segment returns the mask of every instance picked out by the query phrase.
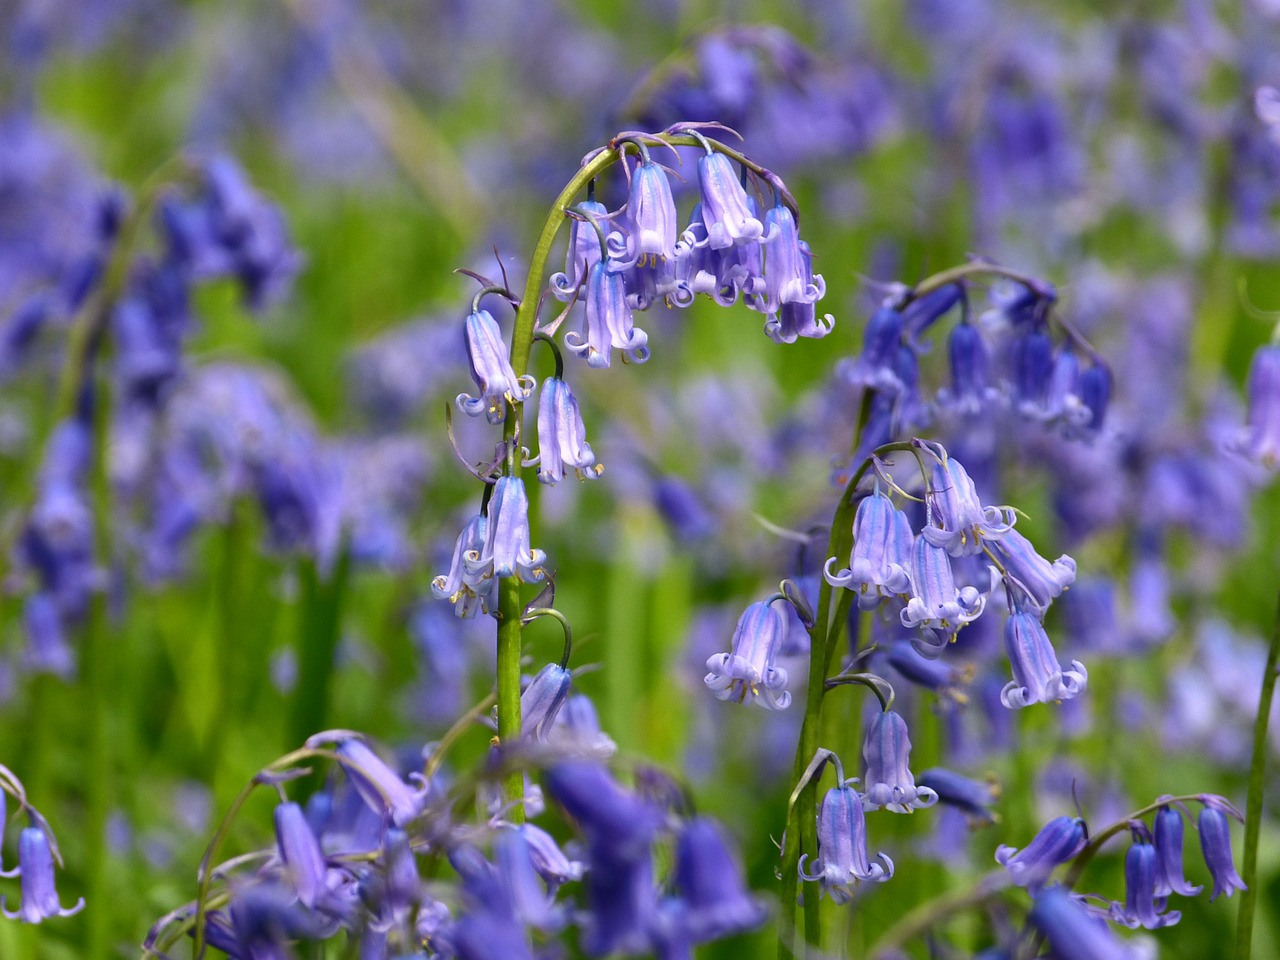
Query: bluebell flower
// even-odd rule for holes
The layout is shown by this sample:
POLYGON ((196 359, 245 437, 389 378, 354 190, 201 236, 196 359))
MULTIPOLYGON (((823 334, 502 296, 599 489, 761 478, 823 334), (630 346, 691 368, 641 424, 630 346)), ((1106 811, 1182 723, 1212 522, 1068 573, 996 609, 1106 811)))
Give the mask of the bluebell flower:
POLYGON ((72 916, 84 908, 85 902, 82 897, 72 907, 62 907, 55 885, 54 860, 49 838, 41 827, 29 826, 20 832, 18 844, 18 855, 20 876, 21 902, 18 910, 11 912, 4 898, 0 898, 0 908, 7 918, 37 924, 48 918, 72 916))
POLYGON ((662 812, 653 805, 622 788, 601 764, 584 760, 574 760, 556 765, 548 770, 545 782, 548 792, 577 824, 591 844, 593 869, 598 855, 631 861, 645 857, 662 821, 662 812))
POLYGON ((805 873, 806 854, 799 859, 800 878, 807 881, 819 881, 823 890, 830 894, 837 904, 847 903, 852 897, 852 887, 857 882, 866 881, 885 882, 894 875, 894 862, 884 853, 877 854, 884 865, 869 862, 866 841, 865 816, 862 797, 851 784, 856 781, 847 780, 828 790, 823 799, 818 816, 818 853, 812 873, 805 873))
POLYGON ((538 672, 521 694, 521 709, 522 736, 541 741, 545 740, 568 694, 572 677, 571 672, 557 663, 549 663, 538 672))
POLYGON ((964 625, 978 618, 985 608, 987 597, 971 584, 959 589, 956 585, 950 555, 944 546, 933 542, 922 532, 916 539, 913 547, 911 577, 911 595, 899 617, 904 627, 922 629, 922 637, 913 641, 918 651, 927 656, 939 654, 964 625))
POLYGON ((1265 345, 1256 351, 1251 362, 1247 385, 1248 407, 1248 426, 1227 444, 1230 449, 1271 469, 1280 465, 1280 342, 1265 345))
POLYGON ((617 752, 616 743, 602 730, 597 712, 590 698, 582 694, 571 693, 557 713, 551 736, 557 743, 564 746, 572 752, 600 759, 607 758, 617 752))
POLYGON ((679 230, 675 205, 667 175, 660 165, 645 157, 632 170, 628 201, 624 213, 624 230, 609 233, 608 256, 613 262, 611 269, 618 271, 674 259, 676 242, 679 230))
POLYGON ((312 830, 301 807, 297 804, 286 802, 276 806, 274 817, 278 853, 296 890, 299 901, 309 908, 315 908, 325 890, 328 868, 318 840, 312 830))
POLYGON ((654 505, 676 540, 686 544, 706 539, 716 532, 717 520, 690 484, 675 474, 666 474, 656 479, 653 490, 654 505))
POLYGON ((1054 367, 1053 343, 1049 335, 1043 329, 1033 328, 1016 339, 1011 346, 1013 370, 1014 407, 1024 415, 1040 419, 1045 416, 1054 367))
POLYGON ((1029 540, 1015 529, 1011 529, 1000 539, 992 544, 992 551, 1003 565, 1005 582, 1018 592, 1017 607, 1043 614, 1054 598, 1058 597, 1076 578, 1076 561, 1066 554, 1051 563, 1039 554, 1029 540))
POLYGON ((865 766, 865 791, 863 799, 865 811, 873 811, 882 807, 893 812, 906 813, 931 806, 938 801, 938 794, 928 786, 918 786, 909 768, 909 761, 911 745, 906 723, 898 713, 892 710, 876 712, 867 724, 863 741, 863 755, 865 766))
POLYGON ((1083 819, 1061 816, 1049 821, 1037 834, 1030 844, 1021 850, 1007 845, 999 845, 995 857, 996 861, 1006 868, 1015 884, 1027 888, 1034 894, 1046 883, 1055 868, 1075 858, 1087 843, 1087 831, 1083 819))
POLYGON ((883 305, 872 315, 864 331, 862 351, 852 362, 842 365, 844 379, 853 386, 873 389, 895 394, 902 390, 903 385, 895 369, 904 328, 903 314, 892 303, 883 305))
POLYGON ((955 306, 965 299, 965 291, 962 283, 950 283, 912 300, 901 308, 903 324, 903 335, 914 345, 928 329, 955 306))
POLYGON ((496 600, 497 578, 474 577, 468 574, 465 560, 469 556, 480 556, 487 538, 488 518, 483 514, 476 514, 467 521, 457 539, 448 572, 432 579, 431 592, 435 598, 448 600, 453 606, 458 617, 473 617, 478 611, 486 613, 497 608, 496 600))
POLYGON ((1211 900, 1224 893, 1229 897, 1237 890, 1247 889, 1234 867, 1229 827, 1227 816, 1215 806, 1207 805, 1201 811, 1198 818, 1198 827, 1202 852, 1205 863, 1209 870, 1213 881, 1211 900))
POLYGON ((819 339, 825 337, 833 329, 835 321, 833 315, 825 314, 820 319, 814 302, 801 300, 782 302, 776 315, 767 320, 765 327, 766 334, 776 343, 785 344, 793 343, 799 338, 819 339))
POLYGON ((603 470, 585 437, 585 429, 577 400, 567 383, 558 377, 550 377, 543 381, 538 410, 537 425, 539 450, 538 479, 545 484, 553 485, 565 476, 566 467, 572 467, 580 480, 597 478, 603 470))
POLYGON ((965 321, 955 325, 948 336, 947 344, 950 375, 950 387, 939 391, 938 401, 944 408, 962 416, 973 417, 992 406, 998 395, 989 378, 989 355, 983 336, 975 325, 965 321))
POLYGON ((1087 682, 1087 669, 1078 661, 1072 661, 1070 670, 1063 670, 1038 615, 1014 609, 1006 623, 1004 634, 1006 650, 1014 678, 1001 691, 1001 702, 1010 709, 1017 709, 1036 703, 1073 699, 1083 691, 1087 682))
POLYGON ((673 877, 676 897, 663 905, 660 925, 663 939, 687 947, 748 931, 762 925, 769 912, 747 889, 741 864, 719 825, 707 818, 696 818, 683 825, 675 843, 673 877))
POLYGON ((760 240, 764 233, 764 226, 751 209, 746 191, 739 181, 730 159, 723 154, 709 152, 698 159, 698 172, 707 243, 713 250, 754 243, 760 240))
POLYGON ((1079 392, 1080 400, 1089 412, 1089 417, 1085 423, 1086 430, 1097 432, 1101 429, 1109 407, 1112 390, 1112 377, 1109 368, 1100 361, 1095 361, 1080 374, 1079 392))
POLYGON ((469 552, 464 558, 465 577, 472 582, 489 578, 516 577, 525 583, 541 581, 546 576, 544 551, 531 548, 527 496, 522 480, 517 477, 504 476, 497 479, 488 508, 488 518, 484 541, 479 551, 469 552))
POLYGON ((27 642, 22 658, 23 668, 32 673, 48 673, 64 678, 71 678, 75 672, 75 658, 66 636, 66 631, 56 598, 47 592, 38 592, 28 596, 23 603, 23 626, 27 642))
POLYGON ((584 335, 572 330, 565 334, 565 346, 574 354, 585 358, 591 367, 606 368, 610 365, 613 349, 621 350, 624 361, 643 363, 648 359, 647 334, 635 326, 623 275, 612 271, 608 259, 593 264, 589 271, 585 296, 584 317, 584 335))
POLYGON ((516 376, 509 360, 509 353, 496 320, 487 310, 479 309, 466 318, 464 328, 466 349, 472 376, 480 391, 478 396, 473 397, 465 393, 459 394, 456 400, 459 409, 473 417, 483 414, 491 424, 500 424, 506 419, 506 403, 514 404, 522 403, 534 392, 535 379, 528 375, 516 376))
POLYGON ((536 872, 547 884, 549 893, 553 894, 563 884, 581 879, 586 866, 582 861, 569 859, 551 835, 537 826, 527 822, 517 827, 527 844, 531 861, 536 872))
POLYGON ((775 664, 786 630, 786 619, 772 603, 762 601, 751 604, 739 618, 732 639, 730 652, 713 655, 706 662, 708 672, 704 681, 719 700, 758 703, 768 709, 783 710, 791 703, 791 694, 786 690, 788 672, 775 664))
POLYGON ((745 287, 751 285, 753 276, 759 277, 759 261, 758 245, 752 245, 756 273, 752 274, 742 253, 749 248, 732 245, 721 249, 714 249, 708 245, 706 225, 703 218, 702 203, 693 208, 689 223, 676 246, 675 277, 677 285, 684 287, 693 295, 704 294, 721 306, 732 306, 745 287))
POLYGON ((327 742, 337 742, 335 750, 351 784, 371 810, 387 815, 395 826, 403 827, 421 815, 429 799, 431 789, 419 773, 412 776, 418 781, 418 789, 411 788, 357 736, 343 731, 325 731, 308 738, 307 746, 313 748, 327 742))
POLYGON ((542 930, 555 930, 563 924, 562 912, 557 909, 552 895, 543 886, 536 870, 531 847, 523 832, 513 828, 498 830, 493 844, 496 872, 510 910, 524 924, 542 930))
POLYGON ((1157 810, 1153 823, 1154 844, 1158 856, 1155 896, 1166 897, 1173 893, 1185 896, 1195 896, 1201 892, 1202 887, 1190 884, 1185 878, 1183 866, 1183 832, 1182 813, 1175 807, 1165 805, 1157 810))
POLYGON ((1056 957, 1066 960, 1137 960, 1137 953, 1114 935, 1103 920, 1095 916, 1060 886, 1051 886, 1039 891, 1028 919, 1044 937, 1056 957))
POLYGON ((934 544, 944 546, 953 557, 980 553, 985 543, 998 540, 1013 528, 1016 517, 1011 507, 983 506, 972 479, 959 461, 949 456, 940 444, 920 441, 918 445, 935 460, 926 490, 928 520, 921 530, 922 535, 934 544))
POLYGON ((955 666, 940 659, 923 656, 911 642, 894 642, 889 646, 887 657, 889 665, 911 683, 933 691, 940 696, 959 703, 966 703, 969 697, 962 691, 973 679, 975 671, 972 665, 955 666))
POLYGON ((904 596, 911 590, 910 569, 912 562, 913 535, 907 515, 894 507, 891 500, 877 489, 873 495, 864 498, 858 505, 853 526, 853 543, 849 566, 833 574, 832 567, 838 558, 829 558, 824 567, 824 577, 833 587, 855 590, 859 609, 874 609, 884 598, 904 596))
POLYGON ((1147 831, 1144 825, 1141 831, 1135 831, 1135 838, 1126 854, 1125 865, 1126 895, 1124 904, 1113 903, 1110 910, 1111 919, 1132 928, 1155 929, 1176 924, 1181 916, 1179 911, 1162 912, 1166 904, 1166 898, 1156 893, 1159 874, 1159 857, 1155 846, 1143 834, 1147 831))
POLYGON ((587 956, 600 957, 616 953, 636 954, 649 952, 652 948, 658 916, 658 899, 651 855, 647 849, 639 856, 631 858, 615 858, 601 843, 591 843, 591 865, 585 876, 588 911, 581 922, 581 946, 587 956))
POLYGON ((765 214, 765 256, 763 282, 755 292, 758 298, 756 309, 771 316, 777 313, 784 303, 793 302, 815 303, 825 295, 825 283, 820 275, 813 274, 810 255, 799 237, 797 225, 791 210, 780 201, 765 214))
POLYGON ((999 796, 999 787, 988 781, 977 781, 944 768, 931 768, 920 773, 917 778, 918 783, 929 788, 936 793, 939 803, 956 808, 964 813, 972 822, 987 824, 995 822, 996 817, 991 808, 999 796))
MULTIPOLYGON (((562 301, 569 301, 585 280, 591 267, 600 261, 602 252, 598 234, 590 222, 576 219, 570 219, 569 232, 569 242, 564 273, 554 273, 550 279, 550 286, 555 296, 562 301)), ((584 215, 603 224, 609 213, 604 205, 594 200, 586 200, 576 206, 584 215)))
POLYGON ((401 829, 387 824, 380 839, 380 858, 360 875, 359 897, 372 912, 368 925, 375 930, 382 932, 405 929, 416 907, 423 898, 423 890, 416 859, 410 846, 408 835, 401 829))

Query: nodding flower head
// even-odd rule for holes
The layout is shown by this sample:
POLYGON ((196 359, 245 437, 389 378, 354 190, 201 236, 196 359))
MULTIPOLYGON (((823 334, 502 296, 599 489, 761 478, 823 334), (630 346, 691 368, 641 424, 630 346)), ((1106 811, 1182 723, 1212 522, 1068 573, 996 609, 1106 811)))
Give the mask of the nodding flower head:
POLYGON ((756 308, 771 316, 776 314, 784 303, 793 302, 815 303, 825 295, 825 283, 822 277, 812 273, 811 256, 806 245, 799 238, 797 225, 791 210, 779 202, 765 214, 765 257, 763 283, 757 293, 756 308))
POLYGON ((1006 623, 1004 635, 1006 648, 1014 678, 1001 691, 1001 701, 1008 709, 1018 709, 1031 704, 1073 699, 1083 691, 1087 682, 1087 669, 1078 661, 1072 661, 1070 670, 1063 670, 1038 615, 1015 609, 1006 623))
POLYGON ((1271 343, 1258 349, 1252 360, 1247 383, 1248 405, 1248 426, 1228 444, 1230 449, 1271 469, 1280 467, 1280 343, 1271 343))
POLYGON ((837 558, 829 558, 824 568, 824 576, 832 586, 855 590, 860 609, 874 609, 884 598, 907 595, 911 590, 910 571, 912 560, 913 535, 907 515, 894 507, 891 500, 877 490, 874 494, 863 499, 856 510, 853 528, 853 543, 849 567, 833 574, 831 570, 837 558))
POLYGON ((1195 896, 1201 892, 1202 887, 1189 884, 1185 878, 1183 867, 1183 829, 1182 814, 1178 808, 1165 805, 1157 811, 1153 824, 1154 843, 1158 858, 1158 870, 1154 895, 1165 898, 1173 892, 1183 896, 1195 896))
POLYGON ((1076 580, 1076 561, 1066 554, 1051 563, 1039 554, 1029 540, 1016 530, 1009 530, 1001 539, 992 544, 993 551, 1003 564, 1005 583, 1018 594, 1017 606, 1043 614, 1053 600, 1076 580))
POLYGON ((504 476, 497 479, 488 509, 488 520, 485 531, 485 538, 479 550, 468 553, 464 559, 466 577, 472 581, 514 576, 527 583, 540 581, 546 576, 544 551, 531 548, 527 496, 522 480, 517 477, 504 476))
POLYGON ((997 392, 990 384, 988 351, 982 335, 975 325, 965 321, 952 328, 947 341, 951 383, 949 388, 939 391, 939 403, 946 409, 963 416, 976 416, 990 407, 997 397, 997 392))
POLYGON ((508 358, 508 352, 497 322, 488 311, 480 309, 468 316, 465 322, 465 344, 473 379, 480 389, 479 395, 474 397, 464 393, 457 396, 457 404, 464 413, 474 417, 483 414, 490 423, 499 424, 505 420, 505 402, 515 403, 524 402, 532 393, 536 384, 531 376, 516 376, 508 358))
POLYGON ((1048 822, 1027 847, 1020 850, 1007 845, 999 845, 995 857, 996 861, 1006 868, 1015 884, 1029 889, 1034 893, 1046 882, 1056 867, 1075 858, 1087 843, 1087 832, 1084 819, 1061 816, 1048 822))
POLYGON ((699 158, 698 167, 707 244, 714 250, 758 242, 764 234, 764 226, 751 208, 747 194, 735 173, 732 162, 726 155, 712 152, 699 158))
POLYGON ((799 860, 799 875, 803 880, 820 882, 822 888, 840 905, 851 900, 853 884, 863 881, 885 882, 894 875, 894 862, 884 853, 877 854, 883 864, 872 864, 868 858, 863 798, 852 785, 856 780, 847 780, 830 789, 823 798, 818 816, 818 854, 812 874, 805 871, 806 853, 799 860))
POLYGON ((68 908, 61 906, 55 884, 54 859, 49 838, 43 829, 37 826, 29 826, 21 831, 18 843, 21 901, 18 911, 10 912, 2 897, 0 907, 7 918, 37 924, 50 917, 64 917, 74 915, 84 908, 85 900, 81 897, 74 906, 68 908))
POLYGON ((604 469, 596 463, 595 455, 585 437, 585 428, 577 400, 567 383, 558 377, 550 377, 543 382, 538 411, 537 427, 539 447, 538 479, 549 486, 564 478, 567 466, 573 468, 579 479, 595 479, 604 469))
POLYGON ((468 556, 480 556, 487 538, 488 518, 483 514, 476 514, 466 522, 455 544, 449 571, 433 579, 430 590, 436 599, 445 599, 454 605, 455 614, 459 617, 473 617, 478 610, 487 613, 492 609, 496 609, 496 579, 470 576, 467 571, 466 560, 468 556))
POLYGON ((1229 897, 1237 890, 1245 890, 1246 886, 1235 870, 1232 856, 1229 824, 1226 814, 1216 806, 1205 806, 1199 814, 1198 825, 1202 852, 1213 881, 1211 900, 1224 893, 1229 897))
POLYGON ((982 505, 973 482, 965 468, 938 444, 921 442, 921 447, 936 459, 926 493, 929 521, 922 529, 922 533, 930 542, 944 547, 954 556, 980 553, 985 542, 999 540, 1013 528, 1016 518, 1012 508, 982 505))
POLYGON ((360 797, 370 809, 387 817, 396 827, 403 827, 421 815, 429 799, 430 787, 420 774, 411 775, 418 781, 418 788, 414 789, 407 784, 361 740, 348 731, 327 731, 308 737, 307 746, 313 748, 326 742, 338 742, 335 751, 350 782, 360 797))
POLYGON ((984 610, 987 597, 972 586, 957 588, 951 564, 951 557, 945 547, 935 543, 922 533, 915 541, 912 558, 911 595, 900 615, 901 624, 909 628, 921 628, 925 633, 925 639, 915 643, 916 649, 926 656, 937 656, 963 625, 976 619, 984 610))
POLYGON ((624 230, 611 233, 608 238, 608 256, 614 261, 612 269, 621 270, 674 259, 676 242, 679 230, 675 205, 667 175, 660 165, 645 157, 632 171, 629 195, 625 211, 624 230))
POLYGON ((764 905, 750 894, 746 886, 742 868, 732 847, 718 825, 708 818, 698 817, 684 824, 676 841, 673 877, 678 897, 665 905, 663 916, 666 938, 689 944, 702 943, 750 930, 763 923, 768 914, 764 905))
POLYGON ((902 717, 893 710, 876 713, 867 726, 863 746, 863 755, 866 769, 864 807, 868 812, 882 807, 893 812, 904 813, 931 806, 938 801, 938 795, 928 786, 917 786, 909 767, 911 745, 906 724, 902 717))
MULTIPOLYGON (((602 252, 599 236, 591 222, 575 218, 570 221, 569 244, 564 272, 555 274, 550 279, 550 285, 554 295, 561 301, 568 301, 583 283, 591 267, 600 261, 602 252)), ((585 200, 576 207, 585 216, 602 223, 609 214, 603 203, 593 200, 585 200)))
POLYGON ((775 608, 771 600, 751 604, 739 619, 732 638, 730 652, 714 655, 707 660, 708 673, 704 681, 718 699, 757 703, 769 709, 784 710, 791 703, 791 695, 786 689, 788 675, 786 670, 774 664, 787 630, 786 620, 781 611, 775 608))
POLYGON ((1157 895, 1156 891, 1159 875, 1159 856, 1143 825, 1140 831, 1135 830, 1134 842, 1126 853, 1125 866, 1126 891, 1124 904, 1115 903, 1111 905, 1110 916, 1116 922, 1132 928, 1155 929, 1177 923, 1181 916, 1179 911, 1160 912, 1165 906, 1165 898, 1157 895))
POLYGON ((896 395, 902 390, 903 385, 896 371, 899 345, 902 341, 904 322, 902 313, 892 304, 884 304, 876 311, 868 322, 864 333, 862 350, 858 357, 844 367, 844 377, 853 386, 870 388, 896 395))
POLYGON ((1092 913, 1063 888, 1055 886, 1045 888, 1036 897, 1028 919, 1043 936, 1056 956, 1097 960, 1136 960, 1139 954, 1116 937, 1103 920, 1092 913))
POLYGON ((608 259, 592 264, 588 274, 585 301, 585 337, 576 331, 571 331, 565 335, 565 346, 576 355, 585 358, 591 367, 604 368, 610 366, 613 349, 621 350, 624 361, 641 363, 648 359, 647 334, 634 326, 632 307, 627 294, 624 276, 611 270, 608 259))
POLYGON ((558 664, 550 663, 543 667, 521 694, 522 736, 542 741, 546 739, 568 694, 572 677, 571 672, 558 664))
POLYGON ((973 780, 944 768, 931 768, 920 773, 918 780, 920 785, 928 787, 936 793, 940 803, 957 808, 973 822, 986 825, 995 822, 996 817, 990 808, 999 797, 999 788, 990 782, 973 780))

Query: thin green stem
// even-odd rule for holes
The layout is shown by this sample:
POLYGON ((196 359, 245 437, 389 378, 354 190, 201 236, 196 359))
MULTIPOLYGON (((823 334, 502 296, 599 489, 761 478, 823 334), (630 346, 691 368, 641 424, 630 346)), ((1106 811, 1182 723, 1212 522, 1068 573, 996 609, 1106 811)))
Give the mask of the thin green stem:
POLYGON ((1255 722, 1246 809, 1245 833, 1241 877, 1246 887, 1242 892, 1237 925, 1235 951, 1235 960, 1249 960, 1252 952, 1252 934, 1257 898, 1257 853, 1263 808, 1266 760, 1268 745, 1268 726, 1280 657, 1280 608, 1278 608, 1262 680, 1255 722))
MULTIPOLYGON (((520 611, 520 581, 514 577, 502 578, 499 588, 499 602, 500 612, 497 630, 497 680, 498 740, 501 745, 518 743, 521 732, 520 682, 521 678, 522 626, 520 611)), ((524 774, 517 768, 507 775, 505 786, 506 801, 513 805, 506 817, 517 824, 524 821, 524 774)))

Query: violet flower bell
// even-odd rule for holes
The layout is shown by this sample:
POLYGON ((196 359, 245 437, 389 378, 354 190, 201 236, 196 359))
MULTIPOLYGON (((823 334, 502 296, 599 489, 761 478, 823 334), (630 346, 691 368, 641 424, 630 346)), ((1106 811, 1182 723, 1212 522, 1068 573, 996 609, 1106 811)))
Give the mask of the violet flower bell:
POLYGON ((932 543, 943 546, 953 557, 980 553, 985 543, 1001 539, 1013 528, 1016 517, 1011 507, 984 506, 979 498, 973 481, 964 467, 939 444, 926 441, 918 441, 920 447, 935 458, 936 462, 929 479, 926 500, 929 520, 920 532, 932 543))
POLYGON ((523 482, 519 477, 504 476, 497 479, 489 505, 485 538, 478 551, 470 551, 464 557, 465 580, 472 583, 491 578, 515 577, 526 583, 541 581, 546 576, 544 551, 531 548, 527 496, 523 482))
POLYGON ((992 544, 992 551, 1003 565, 1005 582, 1018 593, 1016 605, 1042 615, 1053 600, 1076 580, 1076 561, 1066 554, 1051 563, 1039 554, 1029 540, 1016 530, 1012 528, 999 540, 992 544))
POLYGON ((704 681, 718 699, 757 703, 770 710, 783 710, 791 703, 791 694, 786 690, 788 672, 774 663, 787 632, 786 617, 773 605, 777 598, 751 604, 739 618, 732 639, 730 652, 713 655, 706 662, 708 672, 704 681))
POLYGON ((913 537, 909 520, 905 513, 895 508, 891 500, 877 489, 875 493, 863 499, 858 506, 853 523, 853 543, 849 566, 833 574, 832 567, 837 558, 829 558, 824 567, 824 578, 834 587, 854 590, 859 609, 874 609, 885 598, 908 595, 911 588, 910 573, 913 537))
POLYGON ((863 755, 865 766, 865 778, 864 809, 869 812, 882 807, 892 812, 907 813, 932 806, 939 798, 937 793, 927 786, 917 786, 909 767, 911 745, 905 720, 895 711, 888 710, 876 713, 867 726, 863 743, 863 755))
POLYGON ((610 366, 613 348, 621 351, 624 362, 644 363, 650 355, 647 333, 634 326, 632 307, 628 299, 624 276, 611 270, 611 261, 606 259, 596 263, 589 269, 585 298, 585 336, 573 330, 565 334, 565 345, 573 354, 585 358, 589 366, 596 368, 606 368, 610 366))
POLYGON ((1070 671, 1062 668, 1038 615, 1014 609, 1006 623, 1004 634, 1006 650, 1014 678, 1001 690, 1001 701, 1008 709, 1020 709, 1031 704, 1074 699, 1085 689, 1088 675, 1086 668, 1078 661, 1072 661, 1070 671))
POLYGON ((711 818, 699 817, 684 824, 676 841, 673 875, 677 897, 664 904, 661 914, 662 940, 690 946, 738 934, 759 927, 769 915, 765 906, 748 891, 740 862, 720 827, 711 818))
POLYGON ((645 154, 632 172, 628 200, 624 213, 624 230, 610 232, 607 240, 608 258, 613 261, 611 269, 617 271, 673 260, 679 231, 675 204, 666 172, 645 154))
POLYGON ((1211 901, 1221 894, 1231 897, 1235 890, 1245 890, 1246 886, 1235 870, 1232 856, 1229 824, 1226 814, 1216 806, 1207 805, 1201 810, 1198 820, 1201 847, 1204 859, 1213 880, 1213 890, 1210 897, 1211 901))
POLYGON ((41 827, 29 826, 20 832, 18 844, 18 853, 20 877, 21 903, 17 911, 10 912, 4 898, 0 898, 0 907, 5 917, 36 925, 49 917, 68 917, 80 912, 85 906, 84 897, 80 898, 74 906, 66 907, 61 906, 55 884, 54 859, 49 838, 41 827))
POLYGON ((1046 883, 1055 868, 1075 858, 1087 843, 1087 829, 1083 819, 1059 816, 1046 824, 1027 847, 1020 850, 1009 845, 999 845, 995 855, 996 862, 1006 868, 1015 884, 1028 889, 1034 894, 1046 883))
POLYGON ((564 272, 553 274, 550 279, 550 286, 554 296, 563 303, 569 301, 583 284, 592 266, 599 262, 602 254, 599 235, 590 220, 602 222, 609 216, 606 206, 595 200, 589 199, 577 205, 576 209, 582 213, 586 220, 574 218, 569 221, 569 244, 564 272))
POLYGON ((480 395, 473 397, 463 392, 455 399, 460 410, 473 417, 483 414, 492 425, 504 422, 506 412, 505 403, 517 404, 524 401, 532 394, 535 387, 535 379, 527 375, 516 377, 508 357, 509 353, 496 320, 487 310, 478 309, 467 317, 464 329, 466 350, 473 379, 480 389, 480 395))
POLYGON ((1139 954, 1114 935, 1104 920, 1094 915, 1062 887, 1052 886, 1044 889, 1037 895, 1028 919, 1044 937, 1054 956, 1079 960, 1137 960, 1139 954))
POLYGON ((900 615, 900 622, 907 628, 921 628, 922 638, 913 638, 913 644, 922 655, 936 657, 955 637, 957 630, 981 616, 988 598, 972 585, 957 588, 949 554, 944 546, 934 543, 923 533, 916 537, 912 555, 911 595, 900 615))
POLYGON ((904 387, 895 369, 897 363, 899 346, 902 341, 904 322, 902 313, 891 303, 885 303, 872 315, 864 331, 862 351, 857 358, 844 364, 844 377, 852 386, 874 389, 896 395, 904 387))
POLYGON ((825 280, 812 272, 812 256, 807 244, 800 240, 796 223, 791 211, 779 201, 765 216, 765 258, 762 282, 753 287, 751 306, 767 315, 765 333, 777 343, 791 343, 800 335, 816 339, 826 336, 834 326, 834 319, 829 313, 822 322, 816 319, 816 308, 811 323, 806 310, 798 315, 794 311, 798 305, 812 306, 825 295, 825 280), (784 308, 792 304, 790 311, 783 316, 784 308))
POLYGON ((1126 891, 1124 904, 1112 903, 1110 911, 1111 919, 1131 928, 1155 929, 1176 924, 1182 915, 1179 911, 1162 912, 1167 902, 1165 897, 1157 895, 1156 890, 1159 874, 1159 856, 1143 825, 1140 830, 1135 829, 1134 842, 1126 853, 1125 864, 1126 891))
POLYGON ((917 779, 920 785, 927 787, 936 792, 939 803, 956 808, 966 815, 970 823, 983 824, 995 823, 997 817, 990 807, 998 800, 1000 792, 998 786, 988 781, 977 781, 945 768, 931 768, 922 772, 917 779))
POLYGON ((328 868, 319 841, 308 822, 302 809, 297 803, 283 802, 275 808, 274 819, 278 853, 297 892, 298 900, 309 909, 313 909, 325 891, 328 868))
POLYGON ((1228 445, 1229 449, 1272 470, 1280 466, 1280 342, 1274 342, 1257 349, 1252 360, 1247 383, 1248 407, 1248 425, 1228 445))
POLYGON ((572 678, 571 671, 556 663, 549 663, 538 672, 521 694, 520 703, 520 713, 522 724, 521 736, 539 741, 545 741, 568 694, 572 678))
POLYGON ((1183 841, 1184 831, 1181 812, 1175 807, 1165 805, 1156 812, 1153 822, 1154 845, 1158 856, 1155 894, 1159 897, 1168 897, 1172 892, 1184 896, 1196 896, 1203 888, 1198 885, 1191 885, 1185 878, 1183 866, 1183 841))
POLYGON ((950 387, 939 390, 938 401, 943 408, 961 416, 975 417, 992 406, 999 394, 990 384, 988 351, 982 335, 974 324, 964 321, 954 326, 948 337, 947 344, 950 372, 950 387))
POLYGON ((356 735, 348 731, 323 731, 308 738, 306 746, 313 749, 324 743, 337 743, 335 751, 350 782, 360 797, 371 810, 389 817, 394 826, 403 827, 421 815, 429 801, 430 787, 420 773, 410 775, 419 785, 416 790, 407 784, 356 735))
POLYGON ((856 781, 849 779, 830 789, 823 798, 818 816, 818 853, 812 874, 804 872, 807 854, 800 856, 799 875, 802 880, 820 882, 822 890, 830 894, 837 904, 847 903, 852 897, 852 887, 857 882, 866 881, 885 882, 894 875, 894 862, 883 852, 877 854, 884 865, 869 862, 866 841, 865 816, 862 797, 851 784, 856 781))
POLYGON ((472 577, 468 574, 465 561, 468 556, 479 556, 487 538, 488 518, 483 514, 476 514, 467 521, 457 539, 448 573, 433 578, 431 585, 432 595, 437 599, 445 599, 454 605, 455 614, 462 618, 474 617, 477 611, 487 613, 497 608, 497 578, 472 577))
POLYGON ((764 234, 764 226, 752 210, 747 193, 736 174, 730 159, 722 154, 709 151, 697 161, 707 244, 714 250, 754 243, 760 240, 764 234))
POLYGON ((585 437, 585 428, 577 400, 567 383, 558 377, 550 377, 543 382, 538 411, 537 424, 539 451, 538 480, 544 484, 553 485, 565 477, 567 467, 572 467, 580 480, 593 479, 601 474, 603 467, 597 464, 595 456, 585 437))

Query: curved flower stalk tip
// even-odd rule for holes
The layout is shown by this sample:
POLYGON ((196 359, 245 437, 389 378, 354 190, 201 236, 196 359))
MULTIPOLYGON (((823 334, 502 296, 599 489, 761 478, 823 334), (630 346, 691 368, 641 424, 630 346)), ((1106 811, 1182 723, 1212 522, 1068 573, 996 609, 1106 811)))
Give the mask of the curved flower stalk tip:
POLYGON ((708 672, 704 681, 718 699, 758 704, 772 710, 783 710, 791 703, 791 695, 787 690, 788 672, 775 663, 787 632, 787 624, 783 613, 773 606, 776 597, 751 604, 738 620, 732 639, 730 653, 715 654, 706 661, 708 672))
POLYGON ((490 424, 500 424, 505 420, 507 403, 522 403, 532 394, 536 385, 535 379, 527 375, 516 375, 508 358, 508 351, 497 322, 488 311, 477 308, 466 319, 464 329, 464 341, 473 379, 480 389, 479 395, 473 397, 465 393, 459 394, 456 400, 459 409, 471 417, 484 415, 490 424))

